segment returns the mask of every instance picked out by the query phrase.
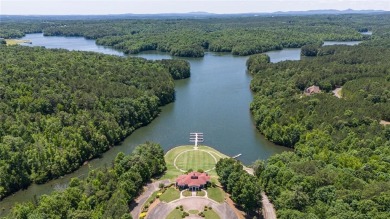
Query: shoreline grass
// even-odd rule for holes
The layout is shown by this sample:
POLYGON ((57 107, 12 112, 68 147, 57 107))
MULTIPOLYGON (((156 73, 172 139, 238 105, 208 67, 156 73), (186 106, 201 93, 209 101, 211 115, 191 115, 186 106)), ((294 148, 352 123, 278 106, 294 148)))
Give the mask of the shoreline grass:
POLYGON ((25 43, 32 43, 31 40, 27 40, 13 39, 5 39, 6 43, 7 46, 20 44, 25 43))

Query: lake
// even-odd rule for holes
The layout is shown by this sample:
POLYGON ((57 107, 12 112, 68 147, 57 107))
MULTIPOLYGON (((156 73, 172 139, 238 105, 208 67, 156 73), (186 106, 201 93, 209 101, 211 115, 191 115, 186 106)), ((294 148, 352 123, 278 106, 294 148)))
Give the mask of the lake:
POLYGON ((346 45, 351 46, 360 44, 363 41, 324 41, 323 46, 336 45, 346 45))
MULTIPOLYGON (((204 144, 211 146, 225 154, 232 156, 242 153, 238 159, 245 164, 249 164, 258 159, 266 159, 272 155, 289 149, 275 145, 264 138, 256 129, 250 113, 249 106, 253 97, 249 87, 251 77, 246 71, 246 61, 248 57, 236 56, 226 53, 206 53, 203 58, 185 58, 191 64, 191 78, 175 81, 176 98, 175 102, 162 107, 160 115, 150 124, 137 130, 123 141, 120 145, 114 147, 105 153, 98 159, 94 159, 73 173, 41 185, 34 184, 24 191, 20 191, 6 198, 0 202, 1 207, 7 209, 0 212, 0 216, 6 212, 16 202, 31 200, 36 196, 49 193, 66 185, 71 177, 84 177, 90 169, 101 167, 105 165, 110 165, 118 152, 131 153, 135 146, 146 141, 153 141, 161 144, 165 151, 179 145, 189 144, 189 132, 204 132, 204 144)), ((25 44, 29 46, 44 46, 48 48, 62 48, 72 50, 78 50, 98 52, 107 54, 124 56, 124 53, 105 47, 96 45, 94 40, 90 40, 80 37, 45 37, 41 34, 27 34, 23 39, 31 40, 32 44, 25 44)), ((300 49, 286 49, 282 50, 267 52, 273 62, 285 60, 300 60, 300 49)), ((152 51, 148 51, 134 56, 150 59, 162 59, 173 58, 169 54, 152 51)))

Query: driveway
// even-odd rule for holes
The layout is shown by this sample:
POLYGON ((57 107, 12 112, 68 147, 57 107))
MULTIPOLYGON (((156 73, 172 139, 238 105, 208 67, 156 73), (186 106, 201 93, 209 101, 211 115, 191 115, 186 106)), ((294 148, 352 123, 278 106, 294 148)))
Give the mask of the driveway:
POLYGON ((135 201, 135 203, 131 205, 132 211, 131 209, 131 214, 134 219, 138 218, 140 213, 141 213, 141 208, 147 200, 151 195, 151 194, 159 189, 159 185, 160 183, 164 183, 164 185, 168 185, 170 184, 170 180, 160 180, 162 181, 158 181, 151 183, 147 184, 146 189, 135 201))
MULTIPOLYGON (((197 210, 200 212, 204 210, 204 206, 211 206, 214 211, 222 218, 231 219, 238 219, 234 212, 226 202, 218 203, 212 200, 205 197, 187 197, 180 199, 167 203, 159 203, 155 208, 151 209, 147 217, 149 219, 166 218, 171 211, 177 206, 183 205, 184 211, 193 210, 197 210)), ((190 218, 200 218, 194 215, 190 218)))

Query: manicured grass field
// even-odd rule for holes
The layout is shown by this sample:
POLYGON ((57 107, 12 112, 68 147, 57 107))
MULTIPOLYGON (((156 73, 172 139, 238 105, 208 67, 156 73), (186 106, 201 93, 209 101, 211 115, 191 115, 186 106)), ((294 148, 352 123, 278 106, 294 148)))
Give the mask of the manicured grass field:
POLYGON ((170 212, 166 218, 167 219, 181 219, 182 217, 182 211, 179 210, 181 209, 174 209, 174 210, 170 212))
POLYGON ((181 153, 176 157, 176 161, 175 163, 177 167, 183 170, 187 171, 191 169, 195 171, 199 169, 206 171, 206 170, 210 170, 214 168, 216 163, 219 159, 218 160, 216 156, 211 153, 203 150, 188 150, 190 151, 185 151, 181 153))
POLYGON ((215 200, 217 202, 221 203, 225 200, 224 199, 225 194, 223 190, 217 187, 213 188, 209 188, 207 189, 208 197, 211 199, 215 200))
POLYGON ((192 196, 192 192, 190 191, 187 190, 183 191, 182 195, 183 193, 183 196, 187 197, 192 196))
POLYGON ((160 197, 159 199, 162 201, 167 202, 169 202, 180 198, 180 194, 179 190, 178 190, 174 188, 168 188, 160 197))
MULTIPOLYGON (((191 168, 195 171, 199 169, 207 170, 214 167, 216 162, 213 157, 214 156, 218 162, 218 160, 227 156, 214 149, 210 147, 204 146, 198 146, 198 150, 194 150, 193 146, 187 145, 189 146, 182 146, 176 147, 167 152, 165 156, 165 160, 167 165, 167 172, 163 175, 161 179, 174 179, 178 176, 184 174, 184 173, 175 167, 174 164, 175 159, 177 156, 176 164, 178 167, 184 170, 191 168), (212 154, 213 156, 209 155, 212 154)), ((212 178, 217 176, 215 170, 212 170, 208 172, 212 177, 212 178)))
POLYGON ((202 197, 206 195, 206 193, 202 190, 203 191, 198 191, 196 192, 196 196, 202 196, 202 197))

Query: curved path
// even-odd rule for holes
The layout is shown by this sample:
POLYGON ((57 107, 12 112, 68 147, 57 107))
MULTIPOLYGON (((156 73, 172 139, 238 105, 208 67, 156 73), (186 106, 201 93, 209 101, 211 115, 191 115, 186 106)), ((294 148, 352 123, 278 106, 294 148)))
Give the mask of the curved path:
POLYGON ((264 219, 276 219, 276 213, 273 205, 269 200, 267 195, 263 192, 262 193, 262 203, 263 207, 262 210, 264 219))
MULTIPOLYGON (((273 205, 269 200, 267 195, 263 192, 261 193, 262 199, 262 208, 263 218, 266 219, 276 219, 276 213, 275 209, 273 205)), ((254 170, 251 168, 245 167, 244 165, 244 170, 248 172, 249 174, 254 175, 254 170)))
MULTIPOLYGON (((177 206, 183 205, 183 207, 186 211, 191 210, 197 210, 200 212, 204 210, 204 206, 211 206, 214 211, 223 219, 238 219, 235 213, 226 202, 222 203, 219 203, 205 197, 201 197, 195 196, 197 197, 187 197, 180 199, 178 199, 168 203, 162 202, 160 203, 148 213, 147 218, 150 219, 161 218, 166 218, 171 211, 177 206)), ((197 216, 192 218, 198 218, 197 216)))
POLYGON ((141 213, 142 207, 147 200, 151 195, 151 194, 159 189, 159 184, 162 183, 166 186, 170 184, 170 180, 160 180, 162 181, 158 181, 151 183, 147 184, 145 191, 135 200, 135 203, 132 203, 131 206, 131 212, 132 218, 138 218, 140 213, 141 213))

